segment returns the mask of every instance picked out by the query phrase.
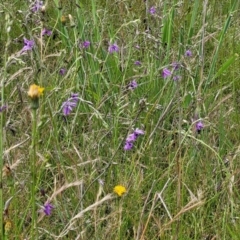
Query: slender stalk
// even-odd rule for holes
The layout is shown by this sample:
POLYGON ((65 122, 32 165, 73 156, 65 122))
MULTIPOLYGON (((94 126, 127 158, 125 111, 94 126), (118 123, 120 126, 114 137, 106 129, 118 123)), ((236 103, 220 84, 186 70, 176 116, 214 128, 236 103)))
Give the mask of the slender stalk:
MULTIPOLYGON (((3 226, 4 226, 3 211, 4 209, 3 204, 3 173, 2 171, 4 158, 3 160, 4 150, 4 130, 3 132, 4 124, 4 113, 0 113, 1 117, 0 118, 0 239, 4 239, 3 226)), ((0 107, 3 107, 5 102, 5 98, 4 97, 5 93, 5 89, 4 85, 7 78, 7 71, 8 47, 10 43, 10 37, 9 32, 11 28, 11 23, 10 19, 9 14, 6 14, 5 18, 6 26, 5 25, 7 36, 7 40, 5 48, 4 57, 4 68, 3 77, 1 81, 1 105, 0 107)))
POLYGON ((32 181, 31 192, 32 210, 32 216, 31 235, 31 239, 37 239, 37 235, 34 233, 35 229, 37 234, 37 228, 36 224, 37 224, 36 217, 36 213, 35 194, 36 176, 36 145, 37 129, 37 124, 36 113, 37 109, 32 109, 32 142, 31 149, 32 147, 31 159, 31 167, 32 181))
MULTIPOLYGON (((2 173, 3 165, 3 131, 4 121, 3 114, 0 114, 1 115, 0 126, 0 233, 1 239, 4 239, 3 232, 3 177, 2 173)), ((4 77, 3 80, 1 82, 1 98, 3 104, 4 98, 4 77)))

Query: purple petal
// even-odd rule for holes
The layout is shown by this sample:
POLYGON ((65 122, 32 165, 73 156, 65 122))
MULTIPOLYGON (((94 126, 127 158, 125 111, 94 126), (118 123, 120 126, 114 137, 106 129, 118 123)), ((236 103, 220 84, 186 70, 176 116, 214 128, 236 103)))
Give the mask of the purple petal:
POLYGON ((167 78, 167 77, 171 76, 171 71, 169 69, 165 68, 164 67, 162 74, 163 78, 167 78))
POLYGON ((190 57, 192 57, 192 53, 191 50, 187 50, 185 53, 185 56, 190 57))
POLYGON ((128 89, 135 90, 133 89, 137 88, 138 84, 137 84, 136 80, 134 80, 130 82, 128 86, 128 89))
POLYGON ((49 203, 48 203, 44 205, 44 209, 43 210, 46 215, 51 215, 51 210, 52 212, 53 206, 49 203))
POLYGON ((61 68, 59 72, 59 74, 63 76, 66 72, 67 70, 65 68, 61 68))
POLYGON ((124 150, 127 150, 125 151, 130 150, 131 150, 133 146, 133 143, 129 142, 126 141, 124 146, 124 150))
POLYGON ((144 135, 145 132, 142 130, 138 128, 136 128, 134 132, 134 133, 136 136, 143 135, 144 135))
POLYGON ((141 66, 141 62, 137 60, 137 61, 134 62, 135 65, 140 66, 141 66))
POLYGON ((149 10, 149 12, 152 16, 153 15, 156 13, 156 9, 153 5, 149 10))
POLYGON ((108 50, 109 54, 110 53, 118 52, 119 50, 119 48, 117 44, 115 43, 111 45, 109 45, 108 50))
POLYGON ((90 41, 84 41, 82 44, 83 49, 84 48, 88 48, 90 45, 90 41))
POLYGON ((42 31, 41 35, 44 36, 45 35, 50 36, 52 33, 52 31, 45 28, 42 30, 42 31))
POLYGON ((137 137, 133 132, 132 134, 128 135, 127 139, 126 137, 126 142, 132 142, 136 141, 137 137))

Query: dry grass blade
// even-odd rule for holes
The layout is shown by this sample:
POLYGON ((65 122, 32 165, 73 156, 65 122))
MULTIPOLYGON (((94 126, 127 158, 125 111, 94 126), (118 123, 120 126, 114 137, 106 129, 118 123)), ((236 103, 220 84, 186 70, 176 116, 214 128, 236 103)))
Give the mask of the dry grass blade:
POLYGON ((114 198, 113 194, 109 194, 105 196, 105 197, 89 206, 80 212, 71 219, 65 228, 58 237, 58 239, 62 239, 62 237, 66 235, 72 228, 73 224, 74 226, 75 220, 80 218, 87 212, 93 210, 98 206, 99 206, 105 202, 106 201, 108 201, 114 198))

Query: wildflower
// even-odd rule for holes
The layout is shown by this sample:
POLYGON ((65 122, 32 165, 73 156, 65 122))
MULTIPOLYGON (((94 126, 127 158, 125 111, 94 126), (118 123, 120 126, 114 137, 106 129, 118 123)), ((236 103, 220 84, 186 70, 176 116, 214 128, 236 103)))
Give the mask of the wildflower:
POLYGON ((127 136, 129 137, 126 138, 126 142, 128 142, 128 143, 136 141, 137 137, 138 136, 134 133, 131 134, 127 136))
POLYGON ((44 213, 49 216, 50 214, 51 216, 51 212, 53 208, 53 207, 50 203, 46 203, 43 208, 44 213))
POLYGON ((84 41, 83 43, 83 47, 86 48, 88 48, 90 45, 90 41, 84 41))
POLYGON ((180 67, 181 66, 180 63, 176 62, 174 62, 170 65, 172 66, 174 71, 178 70, 180 67))
POLYGON ((137 84, 136 80, 131 81, 128 85, 128 89, 133 90, 136 88, 137 88, 138 84, 137 84))
POLYGON ((138 50, 141 48, 139 47, 141 46, 137 45, 134 47, 138 50))
POLYGON ((79 48, 85 48, 85 49, 89 47, 90 45, 90 41, 87 41, 87 40, 79 44, 79 48))
POLYGON ((171 76, 171 71, 169 69, 165 68, 164 67, 162 74, 163 78, 167 78, 167 77, 171 76))
POLYGON ((66 24, 67 20, 66 16, 62 15, 61 18, 61 22, 64 26, 66 24))
POLYGON ((64 116, 68 116, 70 114, 74 107, 76 107, 78 100, 79 100, 78 95, 79 94, 75 94, 73 93, 69 99, 62 104, 62 107, 64 116))
POLYGON ((59 72, 59 73, 61 76, 65 75, 65 74, 67 70, 65 68, 61 68, 59 72))
POLYGON ((180 80, 181 78, 182 77, 178 75, 174 75, 176 76, 173 76, 173 80, 176 81, 180 80))
POLYGON ((32 47, 33 49, 35 42, 34 44, 34 40, 29 40, 24 37, 24 46, 22 50, 21 49, 21 53, 27 51, 32 50, 32 47))
POLYGON ((10 220, 6 220, 4 227, 5 233, 7 234, 11 231, 12 227, 12 222, 10 220))
POLYGON ((79 100, 78 95, 77 93, 72 93, 71 95, 72 101, 77 102, 78 102, 78 98, 79 100))
POLYGON ((126 139, 124 147, 124 150, 131 150, 133 147, 133 142, 135 142, 140 135, 144 135, 144 131, 138 128, 136 128, 133 133, 129 134, 126 139))
POLYGON ((204 126, 204 125, 201 120, 197 122, 195 126, 196 131, 199 133, 200 133, 204 126))
POLYGON ((0 113, 4 111, 7 107, 6 105, 2 105, 4 106, 0 107, 0 113))
POLYGON ((135 65, 140 66, 141 66, 141 62, 137 60, 137 61, 134 62, 135 65))
POLYGON ((35 84, 32 84, 29 89, 28 94, 28 96, 32 99, 37 99, 42 95, 43 95, 44 88, 41 87, 35 84))
POLYGON ((136 136, 137 137, 140 135, 144 135, 144 131, 138 128, 136 128, 136 131, 135 129, 134 133, 136 136))
POLYGON ((43 1, 37 1, 39 0, 35 1, 35 2, 32 8, 30 9, 34 12, 36 12, 42 9, 43 5, 43 1))
POLYGON ((149 12, 152 16, 153 15, 156 13, 156 9, 153 5, 149 10, 149 12))
POLYGON ((120 198, 125 192, 126 194, 126 188, 125 187, 121 185, 116 185, 118 186, 115 186, 113 190, 115 194, 116 193, 120 198))
POLYGON ((108 52, 111 54, 115 52, 118 52, 119 50, 119 48, 117 44, 115 42, 114 44, 110 44, 108 48, 108 52))
POLYGON ((124 146, 124 150, 129 151, 127 150, 131 150, 133 147, 133 143, 131 142, 126 141, 124 146))
POLYGON ((185 56, 190 57, 192 57, 192 53, 191 50, 187 50, 185 53, 185 56))
POLYGON ((46 35, 49 36, 52 34, 52 31, 45 28, 44 27, 41 33, 42 36, 46 35))

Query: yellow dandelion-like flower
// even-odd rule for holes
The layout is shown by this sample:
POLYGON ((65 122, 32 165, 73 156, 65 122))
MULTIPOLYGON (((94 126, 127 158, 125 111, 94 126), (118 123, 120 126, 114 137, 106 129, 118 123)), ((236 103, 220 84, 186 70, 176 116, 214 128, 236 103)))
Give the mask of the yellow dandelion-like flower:
POLYGON ((32 99, 37 99, 42 95, 43 95, 44 88, 41 87, 35 84, 32 84, 29 89, 28 94, 28 96, 32 99))
POLYGON ((114 192, 115 193, 119 196, 121 197, 125 192, 126 194, 126 188, 125 187, 121 185, 116 185, 118 186, 115 186, 113 190, 114 192))
POLYGON ((9 220, 8 219, 5 223, 4 228, 6 234, 10 232, 12 228, 12 222, 9 220))
POLYGON ((61 18, 61 23, 64 24, 68 21, 67 20, 66 16, 62 15, 61 18))

